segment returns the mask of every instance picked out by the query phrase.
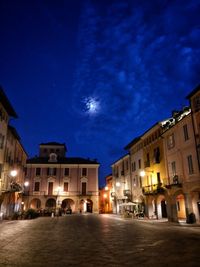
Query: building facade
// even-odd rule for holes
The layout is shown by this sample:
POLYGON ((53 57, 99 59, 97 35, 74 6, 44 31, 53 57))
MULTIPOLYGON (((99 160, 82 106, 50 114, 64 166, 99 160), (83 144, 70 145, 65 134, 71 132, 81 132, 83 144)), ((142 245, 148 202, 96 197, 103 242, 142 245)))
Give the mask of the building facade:
POLYGON ((99 213, 112 213, 113 211, 113 206, 111 192, 112 192, 113 182, 112 174, 106 176, 106 183, 105 187, 101 188, 99 191, 99 213))
POLYGON ((22 201, 22 197, 24 178, 24 168, 26 163, 27 155, 21 143, 20 138, 15 128, 9 125, 10 118, 18 118, 16 113, 4 92, 2 88, 0 88, 0 208, 1 218, 12 217, 15 212, 19 212, 21 209, 22 201))
POLYGON ((184 107, 182 110, 173 112, 170 118, 155 124, 143 134, 129 143, 125 148, 129 153, 124 157, 112 164, 113 176, 113 200, 116 208, 115 212, 120 213, 119 207, 122 202, 126 203, 130 200, 130 205, 139 202, 138 211, 144 211, 145 216, 152 219, 168 218, 168 220, 176 222, 180 220, 185 220, 189 223, 200 221, 200 126, 200 87, 198 86, 187 97, 190 101, 190 107, 184 107), (117 182, 123 182, 128 186, 123 188, 131 192, 130 197, 126 198, 123 194, 122 188, 117 188, 117 182), (125 176, 124 170, 124 161, 129 158, 130 166, 129 170, 125 176))
POLYGON ((54 142, 49 143, 44 143, 40 144, 39 155, 38 157, 32 158, 27 160, 27 168, 25 180, 29 185, 25 188, 24 203, 24 210, 31 208, 38 210, 45 210, 64 213, 70 208, 74 212, 98 212, 99 203, 98 188, 98 171, 99 165, 96 160, 91 160, 87 159, 66 157, 66 145, 54 142))

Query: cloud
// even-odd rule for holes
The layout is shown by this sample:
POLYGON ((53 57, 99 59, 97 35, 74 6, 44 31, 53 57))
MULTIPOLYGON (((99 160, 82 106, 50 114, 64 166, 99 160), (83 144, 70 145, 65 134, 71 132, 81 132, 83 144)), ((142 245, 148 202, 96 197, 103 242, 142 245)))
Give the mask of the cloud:
MULTIPOLYGON (((97 4, 86 4, 82 12, 80 23, 79 38, 80 60, 77 67, 76 81, 74 85, 75 91, 80 96, 85 95, 98 97, 102 110, 94 117, 86 121, 84 125, 80 130, 84 142, 100 143, 107 151, 108 155, 113 156, 113 151, 119 151, 118 147, 123 147, 127 141, 141 133, 157 121, 169 116, 172 109, 177 108, 183 103, 186 95, 198 81, 198 77, 200 49, 197 44, 200 40, 199 29, 196 24, 200 7, 189 1, 175 1, 171 2, 165 1, 154 1, 150 4, 146 1, 121 1, 106 4, 103 11, 99 9, 97 4)), ((80 109, 80 100, 75 95, 76 111, 80 109)), ((82 114, 83 118, 88 114, 82 114)))

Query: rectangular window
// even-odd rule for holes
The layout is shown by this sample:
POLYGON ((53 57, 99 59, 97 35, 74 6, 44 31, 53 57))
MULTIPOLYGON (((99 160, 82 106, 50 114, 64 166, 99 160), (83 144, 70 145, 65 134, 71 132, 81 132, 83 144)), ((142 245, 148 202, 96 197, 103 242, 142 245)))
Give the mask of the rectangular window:
POLYGON ((34 191, 38 191, 36 192, 40 191, 40 182, 35 182, 34 189, 34 191))
POLYGON ((132 172, 135 171, 136 171, 136 164, 135 160, 132 164, 132 172))
POLYGON ((128 159, 126 162, 126 170, 130 169, 129 168, 128 159))
POLYGON ((86 195, 86 182, 83 182, 82 185, 82 195, 86 195))
POLYGON ((158 171, 157 176, 157 183, 160 184, 161 182, 160 173, 158 171))
POLYGON ((176 174, 176 162, 174 161, 172 162, 171 162, 172 176, 174 177, 176 174))
POLYGON ((160 163, 160 148, 158 147, 157 146, 154 150, 154 163, 160 163))
POLYGON ((68 182, 64 182, 64 192, 68 192, 68 188, 69 190, 68 186, 68 182))
POLYGON ((189 174, 193 174, 194 172, 193 166, 192 155, 189 155, 187 158, 188 162, 188 166, 189 174))
POLYGON ((56 170, 58 169, 54 168, 47 168, 47 175, 50 176, 56 176, 56 170))
POLYGON ((189 138, 187 126, 187 125, 186 123, 183 127, 184 137, 184 139, 186 142, 189 138))
POLYGON ((36 168, 36 176, 40 176, 41 172, 41 168, 36 168))
POLYGON ((170 134, 172 135, 169 135, 167 139, 167 143, 168 149, 170 149, 174 147, 175 145, 174 134, 170 134))
POLYGON ((87 176, 87 168, 82 168, 82 176, 87 176))
POLYGON ((53 182, 49 182, 48 185, 48 195, 53 195, 53 182))
POLYGON ((140 188, 142 188, 142 178, 143 177, 139 176, 140 188))
POLYGON ((64 176, 69 176, 69 168, 65 168, 64 174, 66 175, 64 176))
POLYGON ((141 159, 138 160, 139 169, 141 169, 141 159))

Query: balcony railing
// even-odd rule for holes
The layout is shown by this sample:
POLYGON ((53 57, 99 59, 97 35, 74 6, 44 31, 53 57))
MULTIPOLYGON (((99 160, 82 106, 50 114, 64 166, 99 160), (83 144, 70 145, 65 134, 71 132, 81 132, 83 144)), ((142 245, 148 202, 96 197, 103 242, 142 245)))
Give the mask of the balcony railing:
POLYGON ((155 184, 147 186, 142 187, 143 194, 146 195, 150 195, 162 193, 164 192, 164 188, 162 187, 162 183, 158 183, 160 184, 155 184))
POLYGON ((171 180, 170 178, 170 183, 165 186, 167 189, 175 188, 176 187, 180 187, 181 189, 182 185, 181 180, 179 176, 178 175, 174 175, 172 178, 171 180))

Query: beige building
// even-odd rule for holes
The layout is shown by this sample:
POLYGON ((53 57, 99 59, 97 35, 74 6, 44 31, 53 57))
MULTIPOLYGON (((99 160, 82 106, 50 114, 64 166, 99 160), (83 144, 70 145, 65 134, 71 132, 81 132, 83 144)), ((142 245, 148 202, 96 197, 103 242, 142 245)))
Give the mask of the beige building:
POLYGON ((106 183, 105 187, 101 188, 99 191, 99 212, 102 213, 112 213, 113 209, 112 204, 113 206, 111 194, 113 186, 113 181, 112 174, 106 176, 106 183))
POLYGON ((21 145, 20 138, 15 129, 9 125, 8 126, 10 118, 17 118, 17 114, 10 103, 2 88, 0 88, 0 210, 1 218, 3 217, 12 216, 14 212, 18 212, 21 206, 23 186, 23 172, 26 161, 26 153, 21 145))
POLYGON ((51 212, 54 211, 65 213, 68 208, 72 209, 72 212, 98 212, 99 201, 98 190, 98 171, 99 165, 96 160, 91 160, 77 157, 77 158, 66 157, 66 145, 54 142, 49 143, 44 143, 40 144, 39 155, 38 157, 32 158, 27 160, 27 170, 25 180, 30 184, 25 188, 24 205, 24 209, 32 208, 38 210, 43 210, 51 212))
POLYGON ((4 217, 8 217, 12 216, 16 212, 21 211, 22 199, 22 195, 24 187, 24 170, 26 165, 27 155, 21 143, 20 138, 15 128, 9 125, 8 126, 7 135, 5 147, 4 160, 4 169, 7 170, 4 174, 2 180, 2 190, 3 200, 1 206, 1 210, 3 213, 4 217))
POLYGON ((112 169, 113 185, 111 194, 113 203, 113 212, 115 213, 119 213, 121 212, 120 207, 120 205, 126 202, 131 201, 132 196, 131 195, 131 188, 130 169, 130 156, 131 155, 127 154, 112 164, 112 169))
POLYGON ((131 196, 132 194, 131 200, 135 205, 134 209, 134 213, 143 212, 145 207, 145 202, 142 189, 142 180, 141 171, 144 170, 143 151, 143 142, 140 136, 131 141, 124 149, 129 150, 130 158, 130 173, 129 171, 130 179, 131 183, 130 184, 131 196))
MULTIPOLYGON (((195 146, 195 140, 192 122, 191 112, 190 108, 185 108, 181 111, 173 113, 173 117, 169 120, 163 125, 163 135, 165 142, 165 153, 167 176, 167 182, 165 186, 167 190, 168 217, 172 221, 177 221, 181 219, 187 219, 190 213, 194 212, 195 204, 193 208, 192 199, 196 191, 192 192, 195 186, 199 181, 199 173, 197 156, 195 146)), ((198 220, 199 216, 195 211, 198 220)))

